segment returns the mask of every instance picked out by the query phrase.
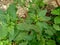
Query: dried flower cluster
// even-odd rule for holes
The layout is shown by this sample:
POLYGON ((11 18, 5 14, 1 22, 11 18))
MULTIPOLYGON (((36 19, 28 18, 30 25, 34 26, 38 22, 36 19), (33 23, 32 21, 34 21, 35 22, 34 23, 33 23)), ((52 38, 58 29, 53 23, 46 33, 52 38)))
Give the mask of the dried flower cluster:
POLYGON ((8 5, 14 1, 12 0, 0 0, 0 9, 7 10, 7 8, 10 6, 8 5))

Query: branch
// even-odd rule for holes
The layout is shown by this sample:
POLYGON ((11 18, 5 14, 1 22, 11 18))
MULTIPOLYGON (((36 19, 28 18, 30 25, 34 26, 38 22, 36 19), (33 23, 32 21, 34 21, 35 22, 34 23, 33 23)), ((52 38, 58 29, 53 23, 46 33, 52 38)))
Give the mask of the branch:
POLYGON ((56 4, 59 6, 60 6, 59 2, 57 1, 59 0, 55 0, 56 4))

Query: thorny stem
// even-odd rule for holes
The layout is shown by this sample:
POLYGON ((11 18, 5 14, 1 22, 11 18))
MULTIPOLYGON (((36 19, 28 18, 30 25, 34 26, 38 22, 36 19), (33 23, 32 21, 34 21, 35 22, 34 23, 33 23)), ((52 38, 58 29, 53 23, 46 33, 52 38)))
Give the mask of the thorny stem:
POLYGON ((59 6, 60 6, 59 2, 57 1, 59 0, 55 0, 56 4, 59 6))

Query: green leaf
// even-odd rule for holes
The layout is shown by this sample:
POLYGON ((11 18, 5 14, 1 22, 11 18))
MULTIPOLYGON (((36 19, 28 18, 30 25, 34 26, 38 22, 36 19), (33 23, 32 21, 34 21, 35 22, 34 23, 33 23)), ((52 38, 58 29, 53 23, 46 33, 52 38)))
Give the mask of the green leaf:
POLYGON ((1 8, 0 10, 0 15, 4 15, 5 14, 3 10, 1 8))
POLYGON ((50 30, 45 30, 45 33, 51 36, 51 35, 55 34, 50 30))
POLYGON ((25 30, 29 31, 31 28, 29 24, 25 23, 21 23, 17 25, 17 29, 20 30, 25 30))
POLYGON ((49 27, 47 23, 43 22, 37 22, 36 24, 40 29, 43 28, 41 29, 46 28, 47 29, 49 27))
POLYGON ((40 39, 40 41, 39 45, 45 45, 45 40, 42 36, 40 39))
POLYGON ((27 45, 29 43, 27 42, 21 42, 23 43, 19 43, 19 45, 27 45))
POLYGON ((15 41, 19 41, 23 40, 30 41, 33 39, 33 33, 32 35, 28 35, 28 33, 26 32, 21 32, 21 31, 16 35, 15 40, 15 41))
POLYGON ((45 28, 45 33, 49 35, 50 36, 54 35, 55 32, 56 34, 56 32, 52 26, 48 25, 46 29, 45 28))
POLYGON ((56 24, 53 24, 53 28, 58 31, 60 31, 60 26, 56 24))
POLYGON ((58 17, 55 17, 54 22, 56 24, 60 24, 60 16, 56 16, 58 17))
POLYGON ((9 14, 12 21, 15 21, 17 16, 16 13, 17 9, 16 11, 16 5, 14 4, 10 4, 7 10, 8 15, 9 14))
POLYGON ((5 20, 6 16, 4 11, 0 9, 0 21, 5 22, 6 22, 6 18, 5 20))
POLYGON ((40 28, 39 30, 38 26, 31 24, 23 23, 21 23, 17 25, 17 30, 24 31, 29 31, 33 30, 40 33, 40 28))
POLYGON ((42 16, 38 19, 41 21, 49 21, 51 18, 50 17, 42 16))
POLYGON ((5 15, 6 23, 10 23, 10 16, 7 14, 5 15))
POLYGON ((0 40, 3 39, 5 39, 7 35, 8 31, 7 30, 7 25, 5 23, 1 23, 3 24, 0 24, 0 40))
POLYGON ((49 40, 45 43, 48 45, 56 45, 55 41, 53 40, 49 40))
POLYGON ((12 25, 8 27, 9 39, 10 41, 14 40, 15 35, 14 34, 14 25, 13 27, 12 25))
POLYGON ((39 27, 38 31, 42 34, 43 29, 48 29, 48 27, 47 23, 43 22, 37 22, 36 25, 38 29, 39 27))
POLYGON ((15 41, 25 40, 25 36, 28 34, 24 32, 20 32, 15 38, 15 41))
POLYGON ((41 15, 42 17, 46 15, 47 11, 48 10, 40 10, 40 12, 38 12, 38 16, 40 17, 41 15))
POLYGON ((57 8, 53 10, 52 9, 51 14, 56 15, 60 15, 60 8, 57 8))
POLYGON ((38 12, 38 19, 41 21, 48 21, 52 18, 46 16, 47 10, 40 10, 40 12, 38 12))

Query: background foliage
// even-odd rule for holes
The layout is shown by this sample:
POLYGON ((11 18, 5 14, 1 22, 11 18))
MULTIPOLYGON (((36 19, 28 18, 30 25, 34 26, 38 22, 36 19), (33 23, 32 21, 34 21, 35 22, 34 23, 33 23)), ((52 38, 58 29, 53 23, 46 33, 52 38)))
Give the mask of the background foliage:
POLYGON ((19 6, 25 7, 26 5, 25 4, 25 0, 14 0, 14 2, 10 4, 7 10, 5 11, 1 9, 0 10, 0 45, 60 45, 60 7, 57 7, 52 10, 51 9, 51 13, 50 11, 48 15, 47 13, 48 11, 45 7, 46 4, 43 3, 43 0, 37 0, 39 1, 35 0, 30 1, 28 7, 27 5, 28 11, 27 15, 24 19, 24 17, 18 17, 17 13, 16 15, 17 9, 17 4, 19 4, 19 6))

